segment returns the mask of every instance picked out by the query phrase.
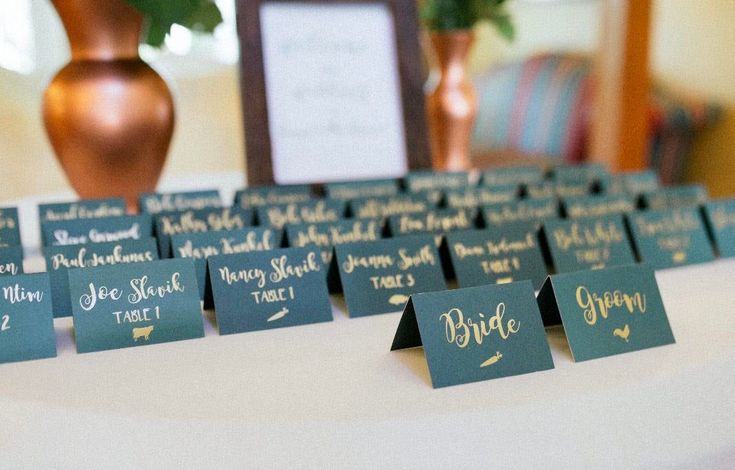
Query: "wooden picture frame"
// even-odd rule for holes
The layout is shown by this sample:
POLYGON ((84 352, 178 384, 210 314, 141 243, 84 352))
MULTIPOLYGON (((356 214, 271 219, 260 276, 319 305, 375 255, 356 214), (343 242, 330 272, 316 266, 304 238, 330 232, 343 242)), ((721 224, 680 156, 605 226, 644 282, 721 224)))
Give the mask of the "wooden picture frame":
MULTIPOLYGON (((268 103, 260 13, 262 5, 269 4, 346 5, 363 5, 380 4, 386 6, 392 15, 395 38, 396 65, 400 83, 398 88, 401 100, 400 108, 403 120, 403 140, 405 144, 406 166, 408 170, 427 168, 431 165, 423 90, 424 82, 422 59, 419 42, 418 18, 415 0, 237 0, 237 26, 241 49, 240 72, 242 105, 245 136, 247 182, 249 186, 274 184, 271 132, 269 126, 268 103)), ((311 181, 318 184, 324 181, 311 181)))

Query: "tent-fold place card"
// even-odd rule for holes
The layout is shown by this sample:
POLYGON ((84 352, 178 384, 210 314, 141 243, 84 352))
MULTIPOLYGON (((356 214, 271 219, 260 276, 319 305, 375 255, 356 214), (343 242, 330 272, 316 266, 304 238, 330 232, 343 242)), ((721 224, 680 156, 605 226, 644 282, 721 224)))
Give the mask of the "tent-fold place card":
POLYGON ((381 238, 383 223, 378 219, 345 219, 340 221, 316 224, 304 224, 288 226, 286 232, 289 246, 301 248, 306 247, 318 247, 321 252, 321 261, 328 267, 331 261, 334 246, 349 243, 373 241, 381 238))
POLYGON ((64 317, 73 315, 69 287, 68 270, 78 268, 88 268, 154 261, 159 258, 155 240, 151 238, 136 240, 122 240, 118 242, 112 242, 78 245, 52 246, 44 248, 44 254, 47 270, 51 284, 51 297, 53 305, 54 317, 64 317))
POLYGON ((536 289, 540 288, 547 275, 547 271, 543 255, 537 237, 537 226, 532 222, 508 223, 500 227, 487 230, 472 230, 450 233, 445 236, 445 244, 442 248, 448 251, 455 276, 459 287, 468 287, 489 284, 503 284, 523 280, 530 280, 536 289))
POLYGON ((698 263, 708 262, 714 259, 714 253, 702 221, 699 210, 694 207, 638 212, 627 216, 628 223, 632 233, 635 247, 641 261, 649 264, 655 269, 662 269, 698 263))
POLYGON ((441 242, 441 235, 452 231, 474 229, 476 225, 474 219, 468 210, 462 209, 440 209, 421 213, 395 215, 388 218, 388 227, 392 236, 395 237, 418 233, 431 233, 436 234, 435 242, 438 246, 441 242))
POLYGON ((320 260, 318 250, 305 248, 286 248, 270 251, 214 256, 208 259, 208 269, 220 335, 332 321, 332 312, 323 265, 320 260))
POLYGON ((526 185, 541 182, 544 178, 544 174, 542 170, 539 166, 516 166, 512 167, 508 167, 494 168, 483 172, 480 183, 485 186, 526 185))
POLYGON ((674 186, 662 188, 655 191, 644 193, 643 198, 644 205, 650 210, 656 210, 682 208, 701 205, 708 201, 708 193, 703 185, 688 185, 674 186))
POLYGON ((152 219, 150 215, 144 214, 143 215, 110 217, 95 219, 84 219, 44 222, 41 227, 43 243, 46 246, 57 246, 109 242, 134 239, 133 240, 152 237, 153 233, 152 219))
POLYGON ((38 208, 39 212, 39 220, 41 223, 46 222, 83 219, 111 217, 123 216, 127 214, 126 203, 123 198, 106 198, 104 199, 86 199, 70 202, 40 204, 38 208))
POLYGON ((0 363, 56 357, 56 339, 54 331, 49 280, 45 273, 37 273, 12 276, 0 277, 0 363))
POLYGON ((143 263, 68 270, 77 352, 82 353, 204 337, 203 322, 193 261, 181 259, 169 259, 143 263))
POLYGON ((589 269, 600 269, 613 266, 632 264, 636 262, 633 251, 628 238, 622 215, 609 215, 604 217, 567 220, 549 220, 544 223, 543 228, 544 235, 557 273, 568 272, 589 269))
POLYGON ((445 203, 448 208, 459 209, 475 209, 481 206, 492 204, 506 203, 516 200, 520 193, 518 185, 507 185, 505 186, 473 186, 457 189, 447 190, 444 195, 445 199, 445 203))
POLYGON ((532 199, 544 199, 558 197, 564 198, 571 197, 580 197, 589 195, 593 184, 585 181, 544 181, 546 182, 530 184, 525 187, 525 193, 527 198, 532 199))
POLYGON ((461 188, 469 185, 469 173, 464 171, 454 172, 436 172, 432 170, 416 170, 408 173, 404 181, 407 190, 411 192, 430 190, 440 190, 461 188))
POLYGON ((21 245, 20 228, 17 208, 13 207, 0 208, 0 247, 14 246, 21 245))
POLYGON ((574 182, 578 181, 592 183, 609 175, 609 173, 605 166, 599 163, 583 163, 581 164, 563 164, 557 165, 552 168, 552 176, 554 181, 574 182))
POLYGON ((286 225, 291 225, 307 223, 314 223, 333 222, 341 219, 345 216, 346 202, 341 200, 316 199, 311 201, 300 203, 294 203, 257 207, 257 217, 260 225, 282 230, 286 225))
POLYGON ((163 212, 193 210, 222 206, 222 201, 218 190, 208 190, 162 193, 144 193, 139 196, 139 205, 141 213, 156 214, 163 212))
POLYGON ((351 200, 357 198, 369 197, 392 196, 398 194, 400 189, 398 179, 378 179, 376 180, 368 180, 326 183, 325 186, 326 197, 334 199, 351 200))
POLYGON ((411 294, 446 289, 441 260, 432 235, 413 235, 370 242, 346 244, 335 246, 335 254, 329 268, 329 279, 334 291, 339 290, 335 284, 339 283, 351 318, 398 311, 403 309, 411 294))
POLYGON ((269 205, 288 204, 306 202, 314 198, 309 184, 294 184, 292 185, 280 185, 260 186, 250 187, 239 190, 235 193, 234 205, 246 208, 252 208, 269 205))
POLYGON ((500 204, 487 205, 482 208, 482 217, 486 227, 497 227, 512 222, 523 222, 527 221, 540 222, 547 219, 559 218, 559 201, 555 198, 545 198, 543 199, 532 199, 500 204))
POLYGON ((530 280, 504 285, 489 285, 412 295, 403 312, 391 349, 395 350, 423 346, 431 378, 432 386, 436 388, 552 369, 554 365, 530 280))
POLYGON ((0 276, 13 276, 23 273, 23 251, 22 246, 18 245, 5 247, 0 247, 0 276))
POLYGON ((545 324, 562 323, 573 358, 577 362, 674 343, 674 339, 659 291, 653 270, 644 264, 615 267, 594 271, 583 271, 553 275, 545 283, 537 299, 545 324))
POLYGON ((632 196, 624 194, 618 195, 600 195, 566 198, 563 201, 563 207, 568 218, 593 217, 600 217, 612 214, 620 214, 633 212, 636 208, 636 204, 632 196))
POLYGON ((731 257, 735 256, 735 199, 711 201, 704 206, 704 212, 710 232, 718 250, 719 256, 724 257, 731 257))
POLYGON ((394 215, 425 212, 433 209, 437 206, 428 198, 428 193, 423 193, 419 194, 403 194, 392 196, 370 197, 358 198, 351 200, 349 205, 351 216, 358 219, 371 218, 382 218, 389 217, 394 215))

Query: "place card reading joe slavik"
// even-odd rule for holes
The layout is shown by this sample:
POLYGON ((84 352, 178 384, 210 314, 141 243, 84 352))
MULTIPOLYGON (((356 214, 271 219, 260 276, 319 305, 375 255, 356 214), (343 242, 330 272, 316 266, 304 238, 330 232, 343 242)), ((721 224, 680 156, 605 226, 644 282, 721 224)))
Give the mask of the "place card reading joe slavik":
POLYGON ((331 321, 332 313, 323 265, 320 260, 318 250, 303 248, 286 248, 273 251, 214 256, 208 259, 208 270, 214 301, 217 322, 220 334, 228 334, 331 321))
POLYGON ((170 259, 142 263, 69 270, 69 280, 77 351, 81 353, 145 345, 203 337, 204 331, 193 261, 184 259, 170 259))
POLYGON ((329 280, 332 291, 342 290, 350 318, 398 311, 402 310, 411 294, 446 289, 446 285, 439 255, 432 235, 413 235, 370 242, 337 245, 329 270, 329 280))
POLYGON ((21 241, 17 208, 11 207, 6 207, 4 208, 0 208, 0 247, 21 245, 21 241))
POLYGON ((86 199, 69 202, 40 204, 38 208, 39 212, 39 220, 41 223, 46 222, 85 219, 90 219, 122 216, 126 215, 126 204, 124 198, 107 198, 105 199, 86 199))
POLYGON ((46 358, 56 356, 56 341, 53 324, 52 307, 48 276, 44 273, 38 273, 13 276, 0 277, 0 363, 46 358))
POLYGON ((545 324, 562 323, 573 358, 576 362, 674 343, 674 339, 661 298, 653 270, 646 264, 623 266, 593 271, 581 271, 550 276, 544 285, 537 299, 545 324))
POLYGON ((218 190, 203 190, 199 191, 178 192, 166 193, 145 193, 140 195, 139 200, 140 211, 143 213, 156 214, 163 212, 193 210, 222 206, 221 198, 218 190))
POLYGON ((704 210, 709 230, 718 250, 719 256, 724 257, 731 257, 735 256, 735 199, 713 201, 705 205, 704 210))
POLYGON ((12 276, 23 273, 23 250, 21 245, 15 245, 17 246, 0 247, 0 276, 12 276))
POLYGON ((391 349, 395 350, 423 346, 434 388, 528 373, 555 368, 530 280, 503 285, 489 285, 412 295, 402 315, 391 349))
POLYGON ((95 219, 82 219, 47 222, 42 223, 41 229, 44 246, 56 246, 119 241, 123 240, 148 238, 153 236, 153 229, 151 215, 143 215, 110 217, 95 219))
POLYGON ((286 236, 290 247, 318 247, 321 251, 321 260, 327 267, 331 261, 334 246, 348 243, 372 241, 380 239, 383 225, 379 219, 345 219, 340 221, 314 224, 301 224, 286 227, 286 236))

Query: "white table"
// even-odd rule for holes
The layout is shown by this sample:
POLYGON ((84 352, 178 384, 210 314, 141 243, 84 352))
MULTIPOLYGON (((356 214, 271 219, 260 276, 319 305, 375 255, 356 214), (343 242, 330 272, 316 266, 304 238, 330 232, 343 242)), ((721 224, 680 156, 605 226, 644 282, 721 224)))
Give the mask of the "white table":
POLYGON ((577 364, 573 362, 561 328, 547 330, 556 369, 544 372, 432 390, 422 349, 394 352, 388 351, 399 320, 399 313, 348 320, 339 297, 333 298, 335 322, 219 337, 207 312, 203 339, 78 355, 74 349, 71 319, 56 319, 59 356, 54 359, 0 365, 0 468, 30 467, 153 468, 169 467, 302 468, 733 468, 735 458, 735 259, 657 272, 657 278, 677 344, 577 364))

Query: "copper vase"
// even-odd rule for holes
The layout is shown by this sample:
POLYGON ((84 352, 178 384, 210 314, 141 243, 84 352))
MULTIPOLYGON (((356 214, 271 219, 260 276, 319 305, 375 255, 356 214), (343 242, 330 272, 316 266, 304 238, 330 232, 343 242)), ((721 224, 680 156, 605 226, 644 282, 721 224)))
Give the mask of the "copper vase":
POLYGON ((467 75, 467 63, 469 51, 474 41, 474 34, 469 30, 442 32, 431 32, 429 37, 440 72, 440 78, 436 87, 428 96, 427 101, 428 118, 430 129, 432 153, 432 164, 435 169, 454 171, 465 170, 471 168, 470 151, 470 139, 477 112, 477 98, 472 84, 467 75))
POLYGON ((45 127, 56 155, 74 190, 83 198, 124 196, 131 212, 137 210, 137 197, 140 192, 154 190, 161 174, 173 132, 174 110, 172 97, 163 79, 137 55, 143 16, 124 0, 51 0, 63 23, 70 42, 72 59, 52 80, 44 95, 43 111, 45 127))

